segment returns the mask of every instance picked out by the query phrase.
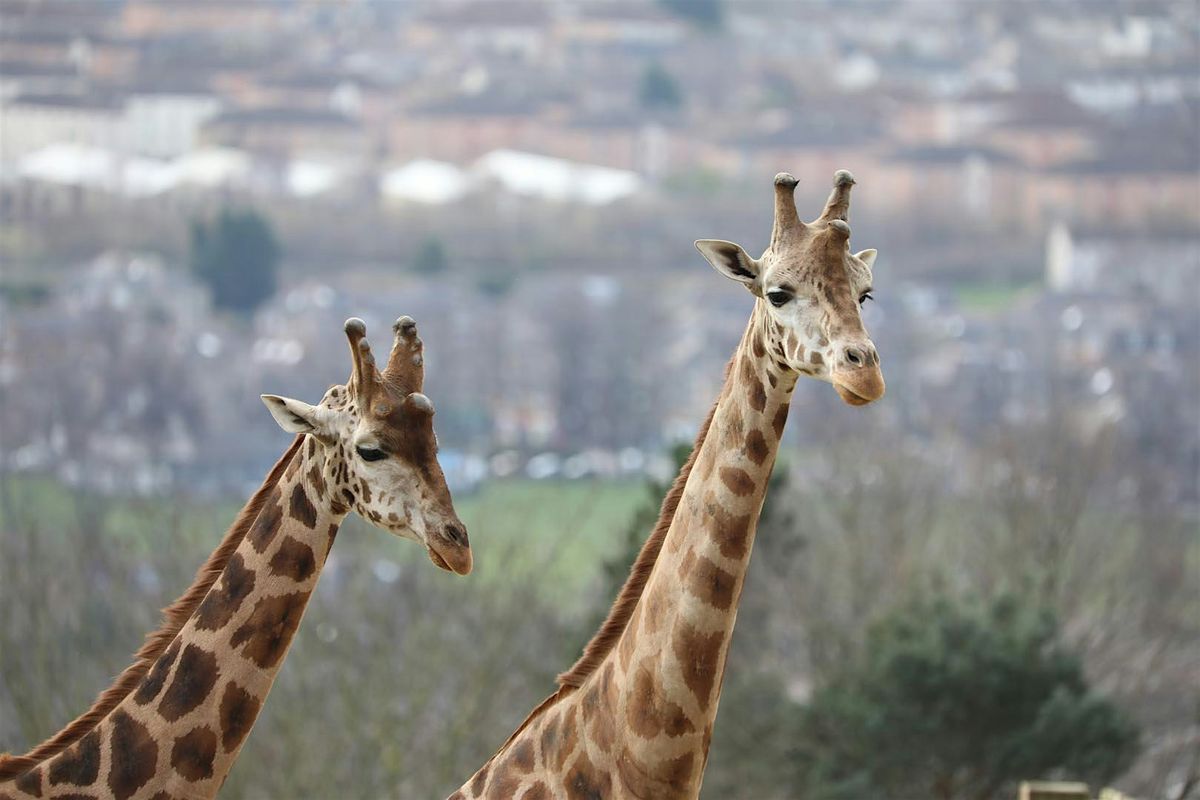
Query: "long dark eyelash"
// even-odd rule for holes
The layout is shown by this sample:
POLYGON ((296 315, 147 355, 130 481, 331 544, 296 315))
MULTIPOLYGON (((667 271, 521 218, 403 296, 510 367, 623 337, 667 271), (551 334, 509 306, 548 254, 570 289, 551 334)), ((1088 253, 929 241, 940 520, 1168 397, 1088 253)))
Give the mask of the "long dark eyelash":
POLYGON ((859 301, 860 305, 865 304, 866 301, 874 299, 873 295, 871 291, 867 291, 860 296, 859 301))
POLYGON ((373 448, 364 448, 360 447, 355 450, 364 461, 371 462, 381 460, 387 457, 387 454, 381 450, 373 448))
POLYGON ((792 297, 789 293, 781 291, 772 291, 767 294, 767 299, 776 307, 780 307, 784 305, 792 299, 792 297))

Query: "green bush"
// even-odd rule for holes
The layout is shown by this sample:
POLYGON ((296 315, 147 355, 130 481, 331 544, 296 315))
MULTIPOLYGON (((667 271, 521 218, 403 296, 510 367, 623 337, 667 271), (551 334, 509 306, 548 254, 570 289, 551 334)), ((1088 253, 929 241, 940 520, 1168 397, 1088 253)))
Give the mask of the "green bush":
POLYGON ((211 222, 193 221, 190 239, 190 265, 195 276, 209 288, 214 307, 240 313, 251 313, 275 292, 281 249, 267 220, 257 212, 224 210, 211 222))
POLYGON ((1120 774, 1136 757, 1138 733, 1122 712, 1090 690, 1079 659, 1058 644, 1058 625, 1050 613, 1006 595, 988 603, 962 603, 943 596, 911 602, 872 628, 861 656, 828 684, 818 689, 798 720, 797 784, 807 798, 989 798, 1013 795, 1016 780, 1060 776, 1100 784, 1120 774))

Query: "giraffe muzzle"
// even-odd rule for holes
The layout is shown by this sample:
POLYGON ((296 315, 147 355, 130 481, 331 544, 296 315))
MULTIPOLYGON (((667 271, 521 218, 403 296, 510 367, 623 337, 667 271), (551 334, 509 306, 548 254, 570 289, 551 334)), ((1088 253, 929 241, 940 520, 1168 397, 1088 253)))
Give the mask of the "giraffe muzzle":
POLYGON ((881 369, 877 364, 859 367, 852 369, 835 371, 831 377, 832 384, 843 401, 852 406, 862 406, 880 399, 885 393, 886 388, 881 369))
POLYGON ((435 532, 428 534, 426 545, 430 560, 440 568, 461 575, 469 574, 473 566, 473 558, 468 535, 465 528, 460 524, 452 523, 435 532))

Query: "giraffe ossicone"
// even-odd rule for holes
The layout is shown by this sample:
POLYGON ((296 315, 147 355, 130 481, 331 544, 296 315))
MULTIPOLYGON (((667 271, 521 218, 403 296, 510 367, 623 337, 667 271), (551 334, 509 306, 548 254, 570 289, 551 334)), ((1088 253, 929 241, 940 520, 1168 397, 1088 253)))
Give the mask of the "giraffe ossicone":
POLYGON ((83 715, 24 756, 0 756, 0 799, 89 798, 96 800, 155 800, 214 797, 245 742, 292 642, 342 520, 352 511, 395 535, 420 542, 435 566, 464 575, 473 568, 470 544, 438 464, 433 404, 423 393, 424 371, 411 357, 424 349, 411 318, 402 316, 394 328, 395 340, 385 369, 377 370, 361 319, 349 319, 344 326, 354 364, 348 382, 331 387, 317 406, 271 394, 262 398, 279 425, 296 436, 185 593, 165 611, 162 628, 148 636, 134 661, 83 715))
POLYGON ((878 354, 863 324, 859 306, 870 297, 875 250, 849 251, 849 206, 853 175, 839 169, 821 215, 809 224, 800 220, 794 200, 795 178, 784 172, 775 177, 775 213, 769 248, 756 259, 732 241, 700 240, 695 245, 716 270, 747 288, 757 298, 747 328, 727 367, 724 386, 699 432, 692 452, 664 500, 658 520, 607 617, 576 663, 558 678, 558 690, 535 708, 490 760, 450 798, 525 800, 620 798, 693 799, 699 794, 719 701, 726 657, 763 501, 797 380, 803 375, 831 383, 844 402, 858 407, 883 397, 884 385, 878 354))

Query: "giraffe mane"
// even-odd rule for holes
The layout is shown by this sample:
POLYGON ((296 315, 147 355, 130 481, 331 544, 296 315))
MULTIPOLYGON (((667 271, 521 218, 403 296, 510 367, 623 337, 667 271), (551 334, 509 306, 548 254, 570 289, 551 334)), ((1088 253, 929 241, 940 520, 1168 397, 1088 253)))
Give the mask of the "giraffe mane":
MULTIPOLYGON (((659 517, 654 529, 643 545, 613 605, 601 626, 584 648, 583 655, 567 670, 556 677, 558 688, 531 711, 497 751, 497 756, 544 711, 581 685, 598 668, 624 632, 641 597, 658 557, 699 451, 706 438, 719 402, 719 396, 700 427, 692 449, 661 505, 659 517)), ((725 370, 726 382, 733 362, 732 358, 725 370)))
POLYGON ((218 578, 259 514, 271 491, 278 483, 285 469, 300 448, 305 435, 298 435, 288 449, 272 468, 261 486, 242 509, 218 546, 199 570, 191 586, 173 603, 163 610, 163 623, 159 629, 149 634, 134 656, 134 662, 119 675, 111 686, 99 695, 89 710, 75 719, 58 733, 22 756, 0 754, 0 780, 13 778, 69 747, 97 724, 138 686, 145 675, 179 632, 218 578))
POLYGON ((582 655, 568 670, 558 675, 556 680, 560 688, 577 688, 597 669, 625 631, 653 570, 699 451, 706 437, 717 407, 715 402, 699 430, 691 451, 662 503, 658 519, 652 532, 643 545, 614 603, 601 626, 584 648, 582 655))

